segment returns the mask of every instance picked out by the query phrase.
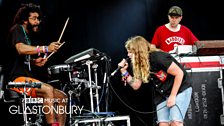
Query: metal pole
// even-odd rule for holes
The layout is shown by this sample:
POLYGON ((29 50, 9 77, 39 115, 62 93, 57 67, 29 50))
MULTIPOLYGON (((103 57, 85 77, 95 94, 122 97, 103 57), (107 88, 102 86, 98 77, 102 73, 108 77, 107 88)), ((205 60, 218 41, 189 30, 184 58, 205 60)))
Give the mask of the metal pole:
POLYGON ((98 86, 98 82, 97 69, 98 65, 96 64, 93 65, 94 70, 95 80, 95 87, 94 85, 96 92, 95 96, 96 98, 96 102, 97 108, 96 108, 98 113, 99 111, 100 113, 99 106, 99 99, 98 86))
POLYGON ((93 100, 93 94, 92 87, 93 89, 92 84, 91 73, 91 69, 90 64, 93 64, 91 63, 93 62, 88 60, 86 63, 88 67, 89 83, 88 86, 90 89, 90 94, 91 108, 91 112, 94 113, 94 109, 93 100))
POLYGON ((68 92, 69 96, 69 125, 71 126, 72 124, 72 111, 71 113, 72 107, 72 97, 73 91, 69 90, 68 92))
POLYGON ((23 91, 24 99, 23 110, 23 114, 25 126, 28 126, 27 116, 26 109, 26 87, 24 87, 24 93, 23 91))

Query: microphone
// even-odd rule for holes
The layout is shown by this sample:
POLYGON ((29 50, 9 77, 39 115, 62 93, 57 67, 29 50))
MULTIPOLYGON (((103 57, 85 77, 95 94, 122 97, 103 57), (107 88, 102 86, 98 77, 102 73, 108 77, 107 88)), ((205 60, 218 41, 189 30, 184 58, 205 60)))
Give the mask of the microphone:
MULTIPOLYGON (((118 68, 114 70, 111 74, 111 76, 113 76, 123 67, 119 66, 118 67, 118 68)), ((125 58, 126 61, 128 62, 129 61, 129 57, 125 58)))

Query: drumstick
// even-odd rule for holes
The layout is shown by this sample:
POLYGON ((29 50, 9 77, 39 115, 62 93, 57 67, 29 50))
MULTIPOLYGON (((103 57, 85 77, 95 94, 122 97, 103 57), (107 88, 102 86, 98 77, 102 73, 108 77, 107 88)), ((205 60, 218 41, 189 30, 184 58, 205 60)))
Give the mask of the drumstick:
POLYGON ((60 41, 65 29, 69 20, 69 17, 68 17, 65 24, 60 36, 58 41, 60 44, 60 41))
MULTIPOLYGON (((48 57, 45 58, 47 59, 56 52, 52 52, 49 56, 48 54, 48 57)), ((59 49, 65 42, 65 41, 59 45, 59 49)))
MULTIPOLYGON (((60 48, 64 43, 63 41, 62 45, 60 42, 61 39, 65 29, 69 20, 69 16, 66 21, 60 36, 57 42, 60 44, 61 44, 59 47, 60 48)), ((52 55, 56 52, 51 52, 50 56, 49 54, 48 57, 45 58, 47 59, 52 55)))

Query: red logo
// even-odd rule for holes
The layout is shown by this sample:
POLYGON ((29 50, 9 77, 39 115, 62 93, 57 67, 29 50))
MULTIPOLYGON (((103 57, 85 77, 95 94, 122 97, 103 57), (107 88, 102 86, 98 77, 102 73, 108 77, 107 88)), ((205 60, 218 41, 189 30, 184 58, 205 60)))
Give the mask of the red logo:
POLYGON ((167 78, 167 73, 161 70, 159 72, 155 74, 158 79, 163 82, 165 82, 165 81, 167 78))

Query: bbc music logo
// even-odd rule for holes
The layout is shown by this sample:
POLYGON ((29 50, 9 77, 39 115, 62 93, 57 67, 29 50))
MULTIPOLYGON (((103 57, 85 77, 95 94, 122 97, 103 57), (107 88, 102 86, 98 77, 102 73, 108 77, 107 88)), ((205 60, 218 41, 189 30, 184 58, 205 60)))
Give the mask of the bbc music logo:
POLYGON ((23 98, 22 102, 31 103, 43 103, 44 101, 44 99, 42 98, 23 98))
POLYGON ((51 103, 67 103, 68 101, 68 99, 67 98, 63 99, 56 98, 50 99, 52 98, 44 98, 46 99, 42 98, 24 98, 23 97, 22 102, 34 104, 37 103, 42 103, 46 102, 51 103))

